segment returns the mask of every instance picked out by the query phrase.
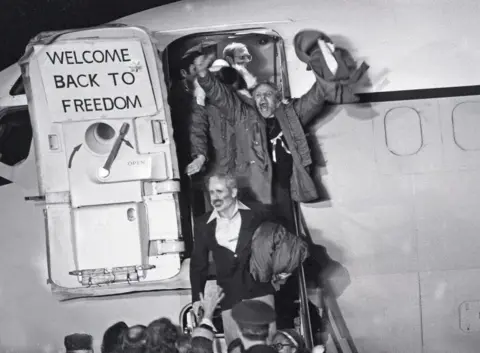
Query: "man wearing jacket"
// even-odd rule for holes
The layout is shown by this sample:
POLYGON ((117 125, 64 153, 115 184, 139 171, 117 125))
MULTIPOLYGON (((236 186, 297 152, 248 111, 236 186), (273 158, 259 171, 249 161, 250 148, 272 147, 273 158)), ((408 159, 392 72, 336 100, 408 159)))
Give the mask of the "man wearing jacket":
MULTIPOLYGON (((199 87, 195 92, 195 104, 194 102, 191 118, 190 135, 191 157, 192 161, 187 167, 186 171, 189 176, 198 173, 206 163, 206 173, 214 172, 235 173, 236 151, 236 144, 235 127, 231 122, 219 108, 209 102, 205 97, 205 92, 199 87)), ((215 61, 209 69, 221 82, 236 91, 246 89, 246 84, 240 73, 233 68, 229 66, 225 60, 220 59, 215 61)))
POLYGON ((309 68, 313 69, 316 81, 308 92, 299 98, 282 103, 280 92, 274 84, 269 82, 262 82, 252 89, 253 101, 249 103, 242 99, 208 72, 207 69, 213 59, 209 56, 201 56, 194 59, 199 82, 210 101, 234 119, 235 123, 244 131, 242 152, 245 156, 243 165, 238 167, 237 171, 248 183, 257 201, 270 206, 271 210, 291 229, 294 223, 293 219, 292 200, 299 202, 308 202, 317 199, 319 195, 315 184, 310 174, 312 159, 303 127, 321 112, 326 101, 337 103, 355 102, 357 99, 347 85, 325 80, 325 66, 328 66, 321 34, 319 31, 317 37, 308 36, 305 41, 296 37, 294 42, 304 49, 308 62, 309 68))
MULTIPOLYGON (((205 99, 205 93, 195 80, 197 86, 195 92, 196 103, 193 107, 190 135, 191 151, 192 162, 187 166, 187 175, 197 174, 208 161, 207 172, 213 170, 230 173, 234 173, 236 165, 235 154, 237 150, 235 124, 217 108, 205 99), (208 157, 213 156, 213 161, 208 157)), ((223 58, 215 60, 209 69, 221 82, 227 85, 233 90, 250 96, 247 90, 256 85, 257 81, 254 75, 248 71, 247 67, 253 58, 245 44, 233 42, 224 47, 223 58)))
POLYGON ((208 187, 212 205, 214 210, 200 217, 195 223, 195 234, 194 249, 191 257, 190 268, 190 277, 194 310, 198 312, 201 295, 204 291, 208 274, 209 254, 211 250, 216 269, 216 276, 217 284, 222 288, 225 295, 221 304, 223 326, 227 345, 240 336, 231 315, 232 307, 243 300, 255 298, 274 306, 274 301, 273 297, 274 289, 270 283, 262 283, 255 280, 250 273, 249 263, 251 252, 251 245, 254 232, 265 218, 261 214, 251 210, 237 199, 237 189, 235 177, 224 174, 217 174, 210 177, 208 187))

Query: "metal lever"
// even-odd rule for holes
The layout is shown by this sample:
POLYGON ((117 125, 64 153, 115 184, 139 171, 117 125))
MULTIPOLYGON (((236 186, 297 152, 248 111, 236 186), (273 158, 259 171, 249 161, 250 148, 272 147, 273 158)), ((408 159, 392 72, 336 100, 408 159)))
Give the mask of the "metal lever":
POLYGON ((129 130, 130 126, 128 123, 123 123, 120 129, 119 135, 116 140, 108 157, 107 160, 104 165, 99 171, 99 175, 101 178, 105 178, 110 174, 110 170, 113 163, 117 156, 122 143, 123 142, 125 137, 129 130))

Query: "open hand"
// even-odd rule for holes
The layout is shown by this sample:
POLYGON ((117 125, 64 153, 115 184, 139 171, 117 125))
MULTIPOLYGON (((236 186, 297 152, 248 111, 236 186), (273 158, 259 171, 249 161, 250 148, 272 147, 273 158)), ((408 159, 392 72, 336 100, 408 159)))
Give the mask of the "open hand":
POLYGON ((215 59, 215 55, 214 54, 210 54, 208 55, 203 55, 196 57, 194 61, 195 69, 197 73, 200 77, 204 77, 206 74, 208 69, 215 59))
POLYGON ((203 166, 205 162, 205 158, 203 155, 199 155, 187 166, 186 171, 187 175, 190 175, 188 176, 195 174, 199 172, 203 166))
POLYGON ((212 320, 215 309, 224 297, 224 295, 223 291, 219 286, 217 291, 214 291, 209 294, 205 298, 202 293, 201 295, 200 293, 200 299, 201 305, 204 311, 204 317, 208 319, 212 320))

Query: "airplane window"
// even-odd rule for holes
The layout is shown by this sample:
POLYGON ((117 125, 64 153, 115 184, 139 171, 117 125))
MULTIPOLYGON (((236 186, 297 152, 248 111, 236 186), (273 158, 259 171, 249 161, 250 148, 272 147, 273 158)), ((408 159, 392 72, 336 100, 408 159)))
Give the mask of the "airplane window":
POLYGON ((23 80, 22 76, 20 76, 12 87, 10 91, 10 95, 15 96, 20 95, 24 95, 25 93, 24 85, 23 84, 23 80))
POLYGON ((29 153, 32 140, 32 128, 30 123, 30 119, 27 107, 21 109, 8 111, 2 116, 0 116, 0 162, 10 166, 16 165, 27 158, 29 153))

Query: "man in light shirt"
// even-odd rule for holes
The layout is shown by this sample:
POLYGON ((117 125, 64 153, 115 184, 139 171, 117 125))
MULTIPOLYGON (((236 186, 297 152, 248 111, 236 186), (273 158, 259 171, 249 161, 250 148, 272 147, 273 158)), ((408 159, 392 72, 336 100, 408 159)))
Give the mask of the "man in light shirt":
POLYGON ((231 310, 234 305, 245 299, 259 299, 274 307, 274 301, 273 297, 274 289, 270 283, 262 283, 254 280, 250 272, 249 264, 252 238, 255 231, 265 218, 261 213, 253 211, 237 199, 238 190, 235 177, 227 174, 215 174, 208 179, 208 189, 213 209, 195 221, 195 241, 190 266, 190 276, 192 291, 192 300, 194 304, 194 310, 198 312, 201 295, 204 291, 208 276, 209 254, 211 250, 215 264, 217 285, 222 288, 225 296, 221 304, 223 325, 226 343, 228 345, 239 336, 238 328, 231 316, 231 310))

